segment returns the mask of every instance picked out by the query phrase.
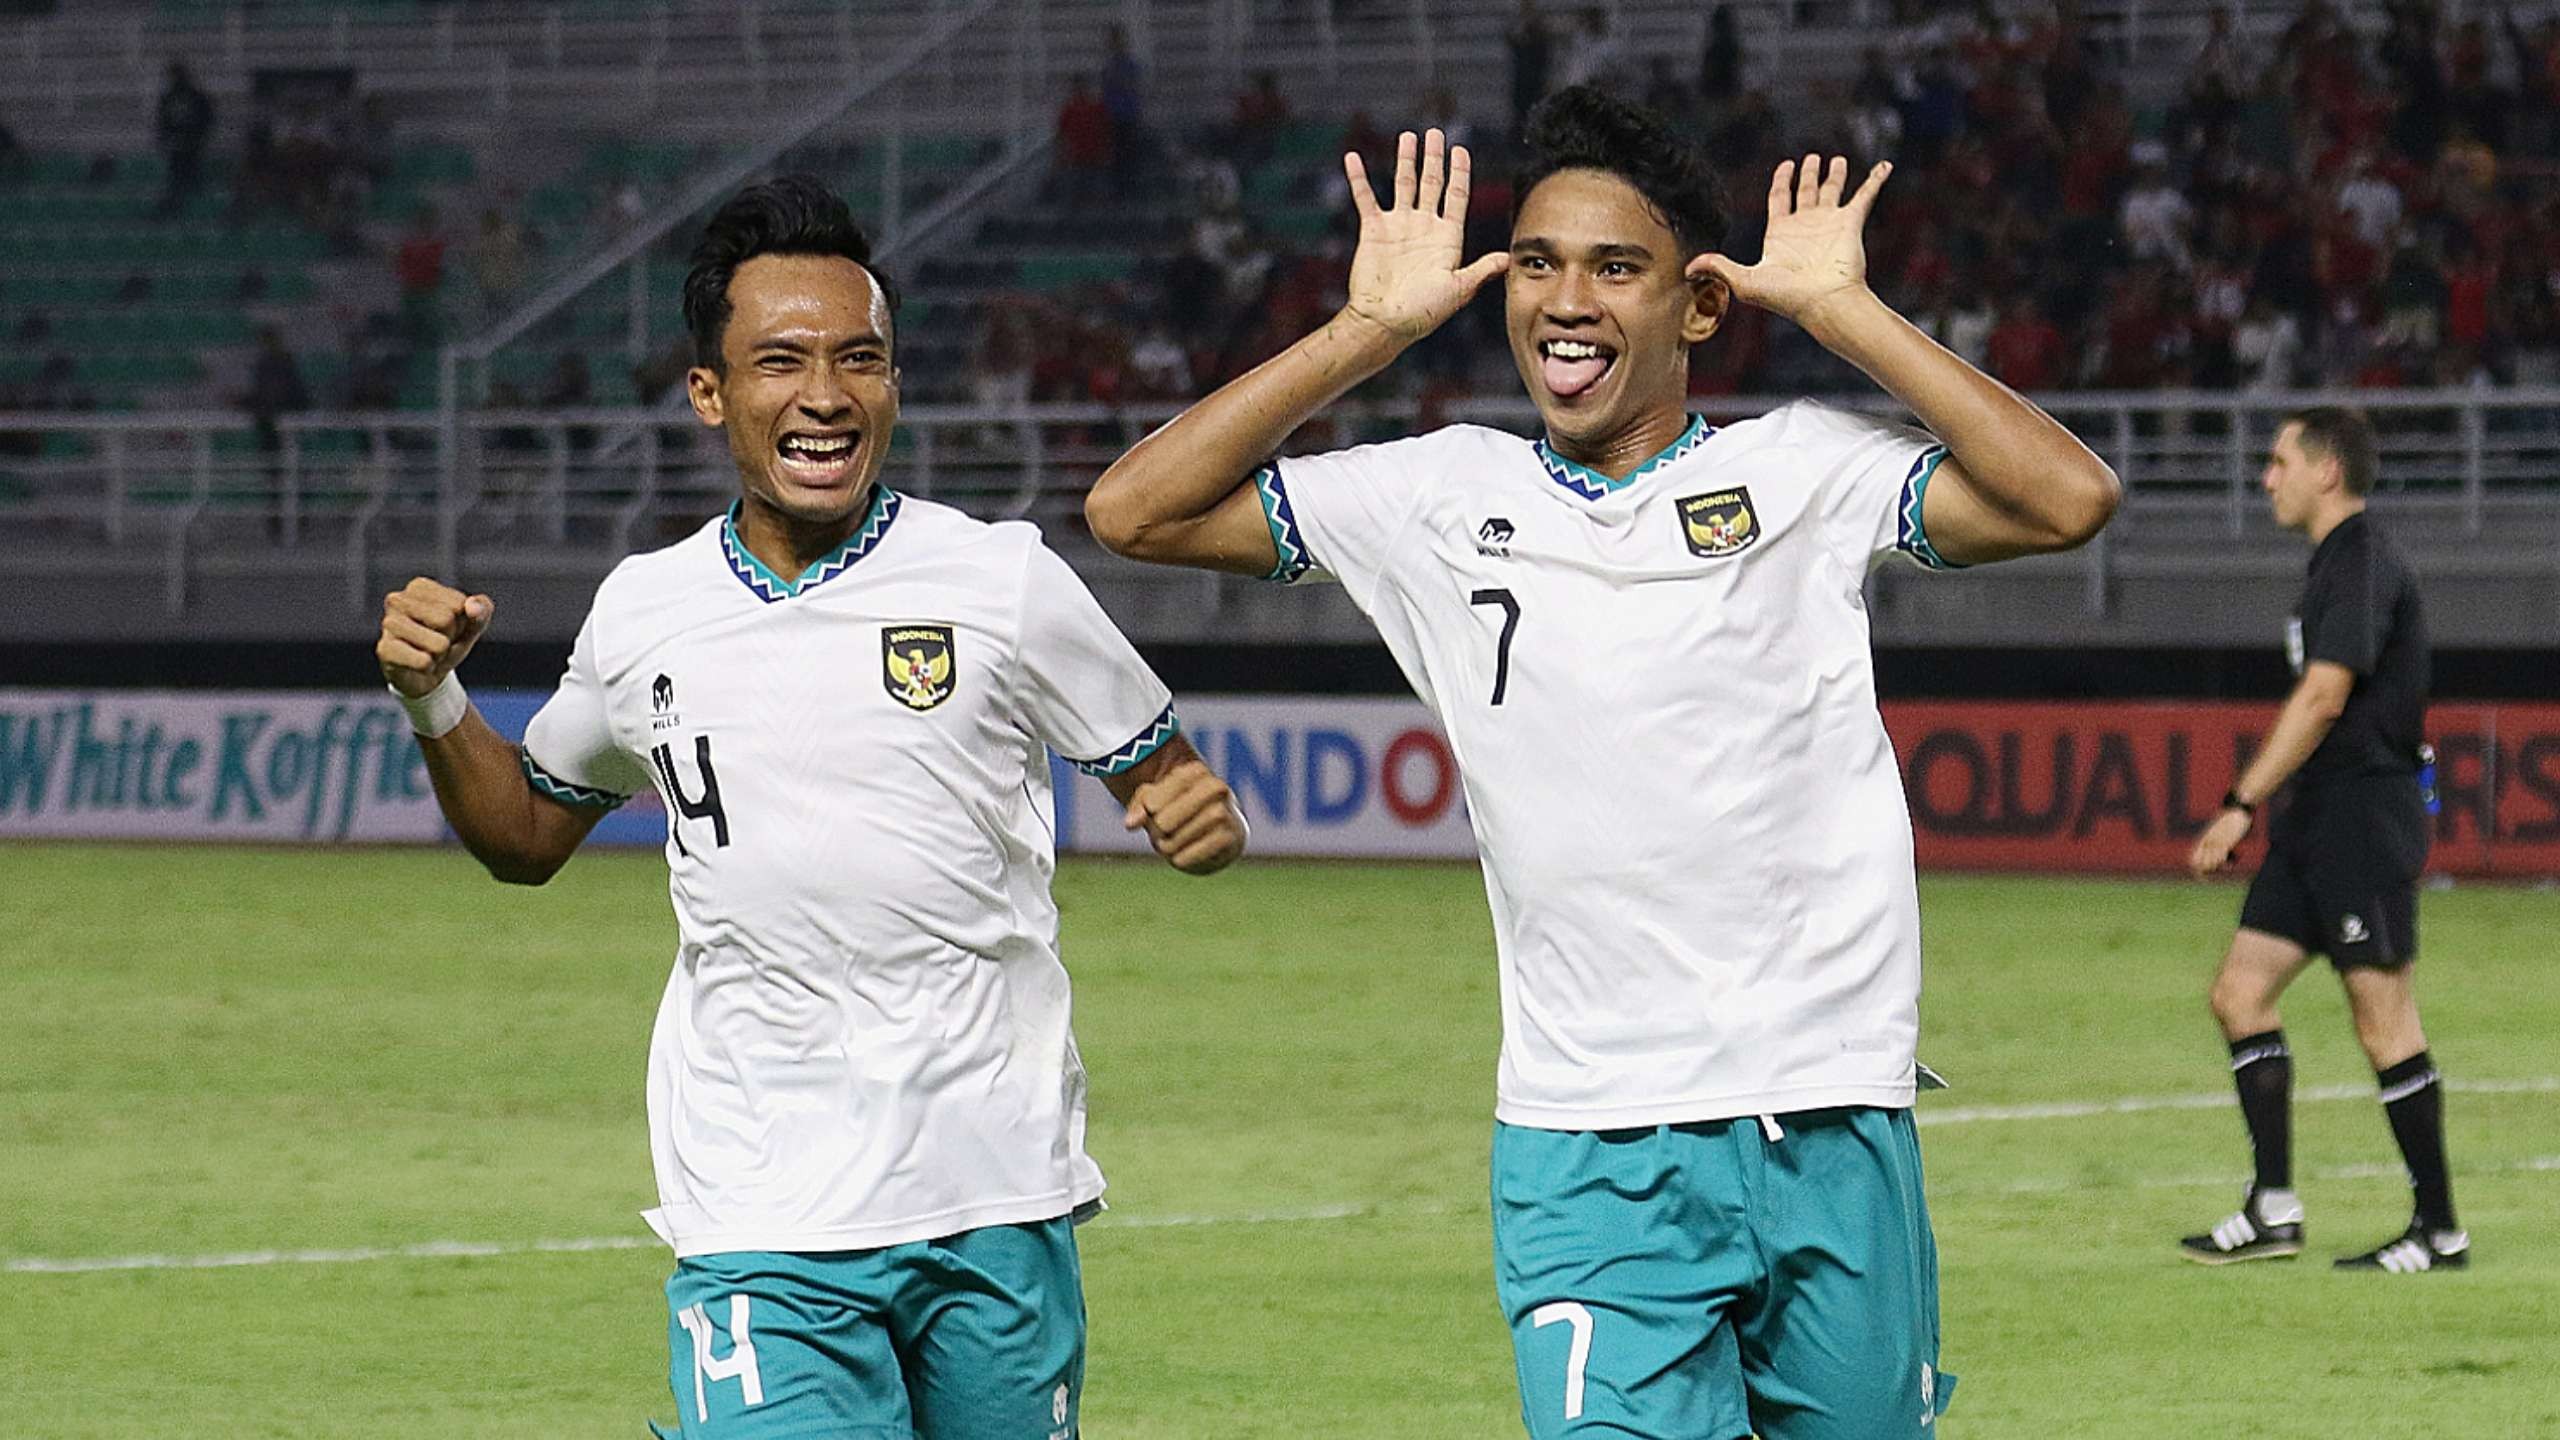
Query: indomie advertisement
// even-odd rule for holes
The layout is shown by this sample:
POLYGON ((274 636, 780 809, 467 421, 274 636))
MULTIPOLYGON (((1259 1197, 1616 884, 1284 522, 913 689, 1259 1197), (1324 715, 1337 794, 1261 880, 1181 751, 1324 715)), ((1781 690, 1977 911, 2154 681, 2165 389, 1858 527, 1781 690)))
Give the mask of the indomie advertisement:
MULTIPOLYGON (((1457 764, 1444 735, 1423 706, 1409 699, 1200 696, 1175 700, 1185 735, 1233 790, 1252 828, 1249 854, 1355 857, 1472 858, 1477 854, 1465 810, 1457 764)), ((1098 781, 1064 770, 1058 788, 1058 836, 1063 849, 1144 852, 1144 839, 1123 829, 1122 810, 1098 781)))

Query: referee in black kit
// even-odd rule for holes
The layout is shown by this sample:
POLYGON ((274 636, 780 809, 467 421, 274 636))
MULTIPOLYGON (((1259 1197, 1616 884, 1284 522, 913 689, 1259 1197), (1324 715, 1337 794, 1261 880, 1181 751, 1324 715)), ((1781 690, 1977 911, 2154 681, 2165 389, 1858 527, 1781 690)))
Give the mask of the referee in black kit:
POLYGON ((2429 650, 2415 578, 2403 556, 2364 514, 2378 464, 2371 423, 2354 409, 2318 406, 2286 417, 2262 478, 2278 524, 2305 534, 2314 548, 2302 601, 2287 631, 2287 655, 2297 681, 2270 734, 2195 843, 2189 865, 2200 877, 2220 869, 2256 822, 2258 809, 2290 778, 2291 800, 2270 822, 2265 858, 2248 891, 2235 935, 2210 989, 2210 1006, 2229 1044, 2238 1097, 2255 1153, 2255 1176, 2239 1212, 2181 1245, 2185 1257, 2208 1265, 2296 1255, 2302 1249, 2304 1212, 2290 1175, 2291 1061, 2276 1002, 2315 954, 2326 954, 2341 977, 2361 1045, 2377 1073, 2381 1101, 2411 1177, 2416 1214, 2403 1235, 2337 1262, 2339 1268, 2409 1273, 2466 1266, 2469 1239, 2455 1221, 2443 1135, 2442 1080, 2429 1054, 2409 976, 2418 949, 2417 886, 2429 846, 2431 762, 2421 731, 2430 678, 2429 650))

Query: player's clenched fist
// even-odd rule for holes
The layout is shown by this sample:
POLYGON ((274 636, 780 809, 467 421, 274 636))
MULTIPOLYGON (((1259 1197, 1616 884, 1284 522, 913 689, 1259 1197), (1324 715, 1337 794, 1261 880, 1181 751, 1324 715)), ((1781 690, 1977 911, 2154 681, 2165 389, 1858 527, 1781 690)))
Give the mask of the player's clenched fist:
POLYGON ((413 578, 404 589, 386 595, 384 616, 376 653, 383 676, 395 690, 414 699, 426 695, 457 667, 487 628, 494 613, 494 602, 485 594, 469 595, 426 577, 413 578))
POLYGON ((1227 787, 1203 762, 1193 757, 1177 763, 1159 777, 1140 786, 1130 798, 1124 820, 1127 829, 1144 829, 1156 852, 1185 874, 1204 875, 1223 869, 1243 854, 1248 828, 1227 787))

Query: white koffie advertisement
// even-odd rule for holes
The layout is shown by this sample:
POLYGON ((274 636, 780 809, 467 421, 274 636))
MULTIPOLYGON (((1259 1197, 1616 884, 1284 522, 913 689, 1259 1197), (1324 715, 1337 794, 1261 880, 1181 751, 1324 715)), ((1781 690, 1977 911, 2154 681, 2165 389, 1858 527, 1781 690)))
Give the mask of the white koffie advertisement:
POLYGON ((421 756, 402 713, 384 692, 133 692, 0 689, 0 838, 106 838, 283 842, 433 841, 445 833, 421 756))

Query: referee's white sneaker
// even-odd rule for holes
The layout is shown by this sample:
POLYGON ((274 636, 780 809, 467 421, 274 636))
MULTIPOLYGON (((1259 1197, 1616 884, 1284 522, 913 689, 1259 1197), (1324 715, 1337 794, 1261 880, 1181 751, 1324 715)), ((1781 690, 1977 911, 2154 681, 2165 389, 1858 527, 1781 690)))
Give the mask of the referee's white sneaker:
POLYGON ((2414 1221, 2406 1232, 2372 1250, 2335 1260, 2335 1268, 2342 1270, 2374 1270, 2397 1274, 2466 1269, 2470 1258, 2467 1232, 2460 1230, 2431 1230, 2414 1221))
POLYGON ((2293 1258, 2302 1251, 2304 1210, 2295 1192, 2288 1190, 2251 1190, 2240 1209, 2205 1233, 2186 1237, 2179 1244, 2185 1259, 2212 1266, 2253 1260, 2293 1258))

